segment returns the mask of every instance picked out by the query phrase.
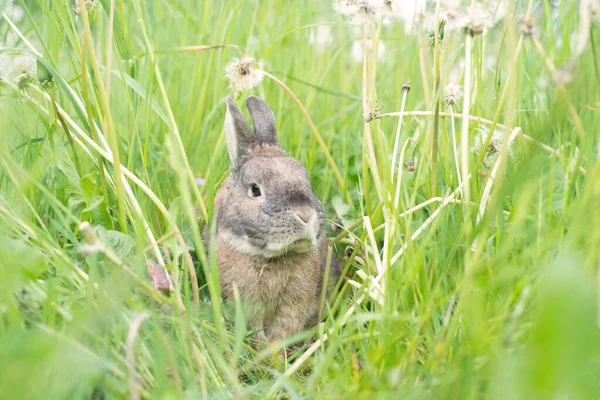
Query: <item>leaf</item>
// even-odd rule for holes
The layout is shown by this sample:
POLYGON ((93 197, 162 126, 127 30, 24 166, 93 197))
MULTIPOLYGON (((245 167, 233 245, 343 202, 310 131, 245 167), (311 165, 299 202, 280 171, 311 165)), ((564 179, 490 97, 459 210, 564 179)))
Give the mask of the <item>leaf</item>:
POLYGON ((54 79, 52 75, 46 66, 38 60, 36 60, 37 72, 37 78, 41 86, 44 87, 52 83, 54 79))
POLYGON ((33 138, 25 141, 21 143, 15 147, 11 150, 11 154, 13 153, 20 148, 31 144, 40 143, 47 141, 47 138, 45 137, 41 137, 37 138, 33 138))
POLYGON ((29 281, 37 279, 43 272, 47 268, 41 253, 38 249, 32 247, 22 240, 18 240, 6 237, 0 239, 0 265, 2 265, 3 276, 0 280, 0 299, 4 296, 12 296, 13 292, 29 281))
POLYGON ((102 203, 104 199, 99 187, 96 183, 96 174, 92 173, 85 176, 81 178, 80 183, 81 190, 85 200, 86 207, 83 211, 85 212, 94 210, 97 207, 102 203))
POLYGON ((350 206, 345 203, 340 196, 335 196, 332 200, 332 205, 335 211, 338 218, 342 221, 342 225, 347 228, 352 225, 354 221, 347 217, 352 210, 350 206))
POLYGON ((105 246, 109 247, 118 257, 122 259, 126 257, 131 251, 134 247, 135 243, 134 239, 127 235, 121 232, 112 230, 107 230, 99 225, 96 230, 99 239, 105 246))

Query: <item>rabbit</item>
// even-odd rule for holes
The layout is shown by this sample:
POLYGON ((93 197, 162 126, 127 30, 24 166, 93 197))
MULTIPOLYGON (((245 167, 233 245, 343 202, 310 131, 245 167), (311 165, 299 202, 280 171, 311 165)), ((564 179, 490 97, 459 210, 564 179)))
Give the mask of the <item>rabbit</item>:
MULTIPOLYGON (((249 329, 256 332, 257 339, 272 342, 280 341, 316 324, 327 259, 328 238, 325 229, 325 208, 312 191, 306 168, 297 160, 286 155, 279 142, 273 113, 263 100, 255 96, 249 96, 245 102, 254 122, 254 130, 229 96, 226 101, 227 111, 224 125, 230 161, 230 174, 215 196, 216 240, 216 261, 219 268, 222 296, 225 301, 233 301, 235 287, 243 303, 249 329)), ((328 290, 336 283, 340 275, 340 261, 332 251, 328 290)), ((208 232, 205 226, 204 233, 206 241, 208 232)))

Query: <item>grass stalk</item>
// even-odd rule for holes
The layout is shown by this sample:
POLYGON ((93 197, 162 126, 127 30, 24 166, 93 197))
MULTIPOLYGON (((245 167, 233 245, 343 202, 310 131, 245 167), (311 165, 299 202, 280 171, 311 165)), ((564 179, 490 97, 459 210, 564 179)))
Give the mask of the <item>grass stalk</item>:
MULTIPOLYGON (((98 92, 102 109, 104 115, 107 134, 114 160, 116 191, 119 212, 118 213, 121 227, 126 234, 128 230, 124 199, 119 148, 118 142, 113 122, 106 90, 100 83, 98 86, 98 92)), ((95 76, 98 81, 102 79, 95 51, 86 7, 85 0, 77 0, 80 8, 83 25, 83 39, 90 54, 89 59, 95 76)))

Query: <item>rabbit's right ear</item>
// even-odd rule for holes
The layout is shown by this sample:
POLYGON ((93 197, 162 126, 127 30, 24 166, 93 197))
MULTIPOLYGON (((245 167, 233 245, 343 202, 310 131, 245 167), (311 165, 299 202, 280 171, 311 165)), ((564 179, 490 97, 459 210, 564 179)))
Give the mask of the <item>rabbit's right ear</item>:
POLYGON ((226 141, 231 161, 231 173, 236 175, 240 167, 239 162, 250 144, 254 135, 247 120, 235 104, 232 98, 228 96, 226 100, 227 109, 224 126, 226 135, 226 141))

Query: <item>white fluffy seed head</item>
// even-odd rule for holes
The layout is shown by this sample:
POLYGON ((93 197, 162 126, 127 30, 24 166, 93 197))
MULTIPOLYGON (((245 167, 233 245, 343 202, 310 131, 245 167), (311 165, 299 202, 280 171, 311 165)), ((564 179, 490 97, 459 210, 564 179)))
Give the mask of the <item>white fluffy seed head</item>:
POLYGON ((231 62, 226 65, 225 70, 225 77, 229 80, 231 88, 236 91, 244 91, 252 89, 261 83, 264 78, 264 72, 262 69, 262 62, 258 62, 252 57, 245 57, 241 59, 234 58, 231 62))
MULTIPOLYGON (((487 147, 483 162, 485 166, 489 167, 495 163, 499 155, 505 135, 505 132, 501 129, 497 127, 492 134, 491 138, 487 147)), ((474 138, 474 142, 471 151, 476 154, 480 153, 490 134, 490 130, 488 126, 481 125, 477 128, 477 132, 474 138)), ((508 154, 512 156, 512 150, 510 146, 508 149, 508 154)))
POLYGON ((388 0, 335 0, 333 6, 334 10, 345 16, 350 24, 358 26, 362 26, 367 25, 372 22, 376 22, 382 20, 385 24, 389 23, 393 20, 394 16, 392 9, 392 1, 388 0))
POLYGON ((445 86, 445 104, 449 106, 453 106, 457 105, 459 100, 461 99, 463 94, 461 86, 454 82, 452 82, 445 86))
POLYGON ((29 84, 33 83, 37 80, 36 75, 37 68, 35 58, 24 55, 18 55, 2 54, 0 57, 0 78, 15 84, 19 89, 23 90, 27 88, 29 84))

